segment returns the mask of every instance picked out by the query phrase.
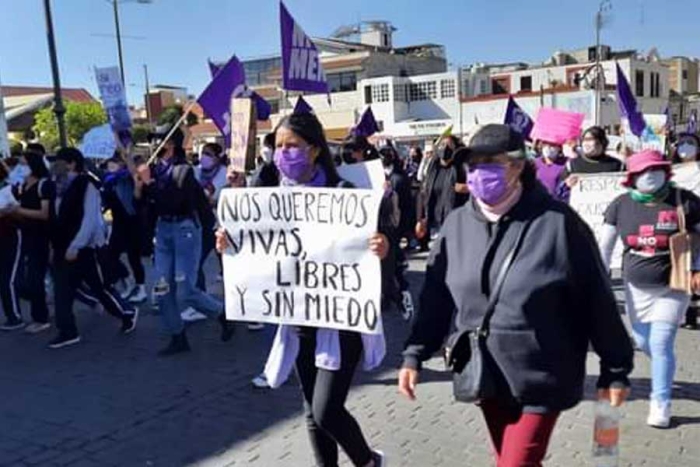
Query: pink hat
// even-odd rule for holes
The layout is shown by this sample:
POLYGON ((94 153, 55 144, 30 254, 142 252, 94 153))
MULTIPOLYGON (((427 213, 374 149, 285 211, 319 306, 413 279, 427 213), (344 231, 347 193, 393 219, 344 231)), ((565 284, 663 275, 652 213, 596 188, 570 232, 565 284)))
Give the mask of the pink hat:
POLYGON ((569 141, 576 140, 580 136, 582 124, 585 118, 584 114, 559 110, 550 108, 541 108, 538 113, 532 132, 530 136, 532 140, 562 145, 569 141))
POLYGON ((670 172, 671 163, 663 158, 665 157, 658 151, 650 149, 647 149, 634 154, 627 159, 627 178, 622 184, 627 187, 633 186, 634 182, 634 176, 653 168, 664 168, 666 171, 670 172))

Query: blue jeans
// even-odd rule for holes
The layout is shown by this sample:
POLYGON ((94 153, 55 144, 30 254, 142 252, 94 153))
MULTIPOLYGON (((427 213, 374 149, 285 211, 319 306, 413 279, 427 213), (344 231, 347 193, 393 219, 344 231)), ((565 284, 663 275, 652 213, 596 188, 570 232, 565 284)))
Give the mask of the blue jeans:
POLYGON ((199 263, 201 255, 201 230, 193 220, 185 220, 178 222, 167 222, 159 220, 156 227, 155 246, 155 270, 157 275, 154 289, 166 329, 170 334, 175 335, 183 332, 184 324, 180 315, 181 311, 188 307, 192 307, 201 312, 216 317, 223 313, 224 307, 222 302, 200 290, 196 286, 199 263))
POLYGON ((661 321, 655 321, 650 323, 632 322, 632 334, 638 347, 651 359, 652 385, 651 399, 661 402, 670 402, 673 382, 676 366, 676 360, 674 346, 678 328, 678 324, 661 321))

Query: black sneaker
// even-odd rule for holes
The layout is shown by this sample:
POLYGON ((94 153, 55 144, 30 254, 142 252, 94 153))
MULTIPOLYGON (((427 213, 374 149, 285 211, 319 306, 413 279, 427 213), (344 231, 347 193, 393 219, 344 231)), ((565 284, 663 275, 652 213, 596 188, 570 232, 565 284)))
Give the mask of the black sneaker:
POLYGON ((190 347, 184 330, 182 333, 172 336, 170 342, 167 347, 158 352, 158 356, 162 356, 163 357, 175 355, 181 353, 190 352, 190 347))
POLYGON ((126 312, 123 319, 122 330, 123 335, 127 335, 134 331, 136 327, 139 315, 139 311, 140 310, 136 309, 130 312, 126 312))
POLYGON ((15 319, 17 320, 8 320, 4 325, 0 326, 0 330, 5 331, 12 331, 24 328, 25 327, 25 323, 21 320, 15 319))
POLYGON ((48 346, 51 349, 57 349, 77 344, 81 341, 81 337, 79 335, 69 336, 59 334, 56 338, 49 343, 48 346))
POLYGON ((223 342, 227 342, 231 340, 235 332, 235 327, 233 323, 226 320, 225 312, 219 315, 218 320, 221 326, 221 339, 223 342))

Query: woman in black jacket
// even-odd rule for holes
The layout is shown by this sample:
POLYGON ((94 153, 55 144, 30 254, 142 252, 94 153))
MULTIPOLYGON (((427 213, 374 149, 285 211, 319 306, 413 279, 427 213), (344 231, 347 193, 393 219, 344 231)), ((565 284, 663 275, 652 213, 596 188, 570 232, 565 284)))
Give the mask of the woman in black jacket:
MULTIPOLYGON (((467 205, 451 213, 444 224, 432 252, 420 301, 420 308, 405 350, 403 367, 399 374, 399 390, 413 400, 421 362, 427 360, 440 348, 448 333, 454 316, 458 337, 482 327, 490 295, 495 293, 495 306, 485 338, 484 367, 490 376, 491 386, 479 385, 478 402, 484 414, 495 449, 498 466, 541 465, 553 429, 560 412, 576 406, 583 396, 586 354, 590 342, 600 357, 599 397, 608 397, 613 405, 621 405, 626 397, 629 384, 627 377, 633 366, 633 349, 616 307, 616 303, 591 230, 569 207, 552 199, 536 180, 534 169, 527 161, 523 141, 519 134, 504 125, 487 125, 475 134, 468 149, 462 151, 468 165, 468 183, 472 198, 467 205), (502 268, 511 253, 514 257, 509 269, 502 268)), ((465 361, 470 357, 453 346, 452 358, 465 361)))

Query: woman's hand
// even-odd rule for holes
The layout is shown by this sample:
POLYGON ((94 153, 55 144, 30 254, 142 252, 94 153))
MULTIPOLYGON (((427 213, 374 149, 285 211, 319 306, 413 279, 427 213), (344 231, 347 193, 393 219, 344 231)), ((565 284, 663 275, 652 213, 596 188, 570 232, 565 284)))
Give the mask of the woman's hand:
POLYGON ((456 193, 463 194, 467 194, 469 193, 469 189, 467 184, 465 183, 456 183, 454 187, 456 193))
POLYGON ((403 368, 399 370, 398 382, 398 386, 399 392, 405 396, 412 401, 416 400, 415 392, 416 386, 419 381, 419 372, 416 370, 408 368, 403 368))
POLYGON ((626 387, 622 388, 598 389, 598 400, 606 400, 610 401, 611 406, 615 407, 619 407, 623 405, 630 393, 630 387, 626 387))
POLYGON ((150 168, 147 164, 140 164, 136 169, 136 174, 143 184, 148 185, 153 181, 150 168))
POLYGON ((420 220, 416 225, 415 230, 415 234, 417 239, 422 240, 427 234, 427 221, 425 220, 420 220))
POLYGON ((371 252, 377 256, 382 260, 385 259, 388 254, 389 250, 389 242, 386 236, 379 233, 375 233, 370 239, 369 246, 371 252))
POLYGON ((566 183, 567 187, 572 188, 576 186, 579 182, 580 178, 578 175, 571 175, 565 180, 565 185, 566 183))
POLYGON ((229 246, 228 238, 227 237, 224 228, 220 228, 216 230, 215 235, 216 240, 215 245, 216 250, 219 254, 223 254, 229 246))

